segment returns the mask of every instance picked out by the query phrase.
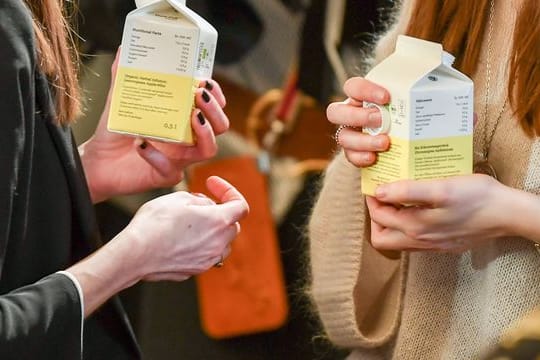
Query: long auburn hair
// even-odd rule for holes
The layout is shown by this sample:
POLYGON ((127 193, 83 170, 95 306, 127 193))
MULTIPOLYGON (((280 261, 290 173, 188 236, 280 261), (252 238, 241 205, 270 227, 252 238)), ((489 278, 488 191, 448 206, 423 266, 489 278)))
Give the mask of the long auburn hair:
MULTIPOLYGON (((406 33, 413 36, 442 43, 445 49, 456 56, 456 66, 466 74, 472 75, 477 69, 481 46, 488 23, 490 7, 490 0, 417 0, 406 33)), ((524 0, 518 15, 513 38, 513 48, 509 76, 507 95, 518 122, 529 136, 540 135, 540 7, 537 0, 524 0)), ((496 46, 505 46, 508 44, 496 44, 496 46)))
POLYGON ((37 43, 39 69, 46 74, 55 91, 56 121, 61 124, 67 124, 75 120, 80 111, 80 92, 78 82, 78 57, 70 26, 64 0, 23 0, 32 12, 34 23, 34 30, 37 43))

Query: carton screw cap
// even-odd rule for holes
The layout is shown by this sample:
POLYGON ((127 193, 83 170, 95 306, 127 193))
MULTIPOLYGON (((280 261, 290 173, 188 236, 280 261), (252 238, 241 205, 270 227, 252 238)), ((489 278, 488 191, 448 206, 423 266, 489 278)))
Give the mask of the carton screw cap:
POLYGON ((366 108, 377 108, 381 114, 381 120, 382 118, 381 126, 377 128, 364 128, 365 132, 373 136, 381 134, 385 134, 389 132, 391 123, 391 118, 390 113, 387 107, 376 104, 375 103, 365 102, 363 106, 366 108))

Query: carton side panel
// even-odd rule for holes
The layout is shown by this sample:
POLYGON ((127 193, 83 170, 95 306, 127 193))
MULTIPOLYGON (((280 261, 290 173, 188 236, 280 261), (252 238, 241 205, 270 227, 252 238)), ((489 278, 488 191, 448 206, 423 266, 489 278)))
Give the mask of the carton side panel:
MULTIPOLYGON (((413 89, 411 93, 411 119, 410 138, 415 140, 440 137, 463 136, 472 134, 473 128, 473 90, 472 83, 468 84, 461 83, 457 84, 444 86, 440 84, 435 84, 431 86, 426 85, 413 89)), ((437 83, 442 81, 442 77, 438 77, 437 83)))
POLYGON ((417 140, 411 142, 411 148, 414 161, 412 161, 412 178, 419 180, 422 179, 433 179, 461 175, 468 175, 472 173, 473 162, 472 139, 472 135, 468 136, 457 136, 445 138, 441 138, 417 140))
POLYGON ((192 24, 185 22, 173 23, 164 21, 150 14, 138 14, 138 16, 127 19, 123 36, 120 60, 120 66, 154 72, 157 67, 159 72, 184 76, 193 76, 195 69, 197 57, 199 30, 192 24))
POLYGON ((108 125, 109 130, 187 143, 193 143, 191 127, 191 113, 193 106, 195 89, 193 79, 189 77, 138 70, 124 67, 119 67, 116 79, 108 125))
POLYGON ((388 151, 378 153, 377 162, 372 166, 361 169, 361 175, 362 193, 369 195, 374 195, 374 192, 377 186, 381 184, 393 182, 402 179, 406 179, 410 176, 408 172, 409 166, 409 150, 410 146, 408 141, 397 137, 391 137, 391 144, 388 151))

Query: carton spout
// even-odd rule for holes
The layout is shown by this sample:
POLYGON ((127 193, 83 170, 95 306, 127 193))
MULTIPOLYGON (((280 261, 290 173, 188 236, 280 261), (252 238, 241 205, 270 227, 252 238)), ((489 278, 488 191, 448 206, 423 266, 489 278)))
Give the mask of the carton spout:
POLYGON ((444 65, 449 66, 447 67, 452 67, 453 64, 455 60, 455 57, 451 54, 445 51, 443 51, 442 61, 444 65))
MULTIPOLYGON (((140 8, 153 3, 159 2, 161 0, 135 0, 136 6, 138 8, 140 8)), ((170 4, 174 6, 174 4, 176 4, 180 6, 186 6, 186 0, 167 0, 170 4)))
POLYGON ((143 7, 152 3, 158 2, 160 0, 135 0, 136 7, 139 8, 143 7))
POLYGON ((176 4, 177 5, 186 6, 186 0, 167 0, 169 3, 170 4, 173 6, 176 4))

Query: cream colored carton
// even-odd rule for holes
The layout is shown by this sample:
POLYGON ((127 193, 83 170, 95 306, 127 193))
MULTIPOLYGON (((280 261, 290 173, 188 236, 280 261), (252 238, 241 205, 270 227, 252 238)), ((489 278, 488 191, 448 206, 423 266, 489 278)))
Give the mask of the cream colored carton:
POLYGON ((473 97, 473 81, 452 67, 453 56, 445 52, 440 44, 400 35, 394 53, 380 63, 366 75, 367 79, 384 87, 390 92, 391 100, 389 104, 382 106, 367 103, 363 106, 378 107, 384 120, 380 129, 363 129, 370 134, 388 133, 391 143, 388 151, 378 153, 378 159, 374 165, 362 169, 362 190, 364 194, 372 195, 379 184, 388 183, 403 179, 432 179, 472 173, 473 97))
POLYGON ((217 32, 211 25, 185 5, 185 0, 160 0, 156 1, 138 1, 139 8, 128 14, 125 24, 118 70, 115 81, 108 126, 110 131, 167 141, 194 144, 191 124, 191 114, 194 104, 194 94, 200 80, 211 77, 213 68, 217 39, 217 32))

